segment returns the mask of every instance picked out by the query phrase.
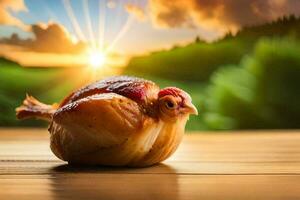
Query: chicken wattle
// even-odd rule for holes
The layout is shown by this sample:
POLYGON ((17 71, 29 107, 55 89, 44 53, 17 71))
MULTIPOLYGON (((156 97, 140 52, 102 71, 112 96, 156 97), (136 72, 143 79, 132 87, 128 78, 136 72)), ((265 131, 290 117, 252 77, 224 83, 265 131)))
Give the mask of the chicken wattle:
POLYGON ((59 104, 47 105, 40 102, 31 96, 27 96, 22 105, 16 109, 18 119, 35 118, 50 121, 49 129, 51 141, 50 146, 54 154, 59 158, 70 163, 88 165, 127 166, 149 166, 162 161, 169 157, 176 149, 181 141, 184 132, 185 126, 190 114, 197 114, 197 110, 191 102, 190 96, 182 90, 174 87, 165 88, 160 90, 156 84, 150 81, 138 78, 123 76, 118 76, 99 81, 84 87, 72 93, 68 96, 59 104))

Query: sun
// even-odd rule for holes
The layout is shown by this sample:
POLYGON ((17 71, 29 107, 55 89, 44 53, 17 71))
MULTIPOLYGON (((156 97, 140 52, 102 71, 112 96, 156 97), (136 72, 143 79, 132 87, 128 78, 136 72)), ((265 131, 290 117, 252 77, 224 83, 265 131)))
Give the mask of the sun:
POLYGON ((89 62, 90 66, 94 69, 98 69, 102 67, 105 64, 106 60, 106 56, 104 52, 98 51, 94 51, 89 54, 89 62))

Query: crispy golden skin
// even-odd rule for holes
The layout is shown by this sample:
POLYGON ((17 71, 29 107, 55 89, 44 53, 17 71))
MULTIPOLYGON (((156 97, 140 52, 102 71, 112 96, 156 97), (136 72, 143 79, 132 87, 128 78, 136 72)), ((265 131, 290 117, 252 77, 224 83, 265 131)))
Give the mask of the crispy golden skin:
POLYGON ((145 166, 154 164, 163 160, 176 149, 179 143, 173 141, 178 141, 176 131, 181 131, 183 134, 183 129, 178 130, 171 125, 166 126, 159 120, 145 117, 137 103, 125 97, 112 93, 104 93, 106 94, 93 95, 66 105, 56 111, 53 117, 53 121, 49 129, 51 136, 51 149, 58 157, 71 163, 92 165, 96 164, 122 166, 122 165, 137 166, 145 166), (165 134, 160 134, 163 129, 165 134), (154 152, 160 152, 159 154, 154 152))
POLYGON ((130 166, 149 166, 162 161, 169 157, 177 148, 181 141, 186 123, 190 114, 197 114, 197 110, 191 103, 191 98, 183 91, 177 88, 171 87, 160 90, 158 86, 152 82, 137 78, 120 76, 106 79, 86 86, 72 93, 68 96, 58 105, 46 105, 29 96, 24 100, 23 105, 16 109, 18 119, 24 119, 32 117, 48 121, 50 122, 49 130, 51 139, 50 146, 54 154, 59 158, 70 163, 85 165, 130 166))

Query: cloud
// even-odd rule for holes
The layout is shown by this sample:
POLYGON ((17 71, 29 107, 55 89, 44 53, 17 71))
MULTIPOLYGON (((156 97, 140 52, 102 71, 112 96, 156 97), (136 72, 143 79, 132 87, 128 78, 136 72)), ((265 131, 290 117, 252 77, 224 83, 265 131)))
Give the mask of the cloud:
POLYGON ((229 30, 234 31, 238 30, 241 27, 261 23, 263 23, 274 20, 281 16, 293 14, 298 15, 300 14, 300 0, 175 0, 171 1, 161 0, 149 0, 149 6, 151 18, 154 24, 159 27, 171 28, 182 27, 198 27, 225 32, 229 30))
POLYGON ((30 47, 36 51, 43 52, 65 53, 76 53, 81 52, 84 46, 80 43, 76 43, 73 41, 71 36, 63 26, 58 24, 52 23, 48 24, 50 25, 33 25, 32 27, 32 31, 35 36, 35 40, 32 43, 30 47))
POLYGON ((27 9, 23 0, 0 0, 0 25, 5 25, 16 26, 23 29, 24 30, 28 30, 29 26, 25 25, 21 20, 14 16, 13 16, 11 12, 26 11, 27 9))
POLYGON ((132 4, 126 4, 125 6, 125 10, 129 13, 136 17, 139 21, 145 21, 146 18, 145 11, 143 10, 144 9, 136 5, 132 4))
POLYGON ((73 38, 66 30, 63 26, 55 23, 51 23, 47 25, 40 24, 32 25, 31 30, 34 35, 34 39, 26 39, 24 40, 19 38, 18 34, 13 34, 10 38, 6 39, 2 39, 0 42, 3 43, 15 45, 25 47, 33 51, 39 52, 58 53, 81 53, 86 47, 86 45, 82 43, 76 43, 73 38))

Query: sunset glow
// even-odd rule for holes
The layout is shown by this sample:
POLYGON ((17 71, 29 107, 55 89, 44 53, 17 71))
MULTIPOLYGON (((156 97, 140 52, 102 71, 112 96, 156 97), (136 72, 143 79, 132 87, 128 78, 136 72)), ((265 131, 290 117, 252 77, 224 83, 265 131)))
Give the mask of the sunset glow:
POLYGON ((105 59, 105 64, 109 66, 125 66, 126 62, 120 62, 120 60, 128 60, 135 56, 147 55, 151 52, 170 49, 174 46, 184 46, 190 44, 197 37, 204 41, 213 42, 223 37, 226 33, 239 31, 243 26, 250 26, 273 21, 280 17, 292 15, 300 16, 299 1, 285 0, 287 1, 278 0, 262 1, 265 3, 253 2, 249 0, 244 2, 238 1, 231 1, 223 5, 222 1, 214 0, 210 4, 205 1, 183 0, 176 1, 170 7, 168 1, 158 0, 81 0, 77 1, 67 0, 45 0, 41 1, 31 0, 8 0, 0 1, 0 57, 6 57, 25 66, 50 67, 69 67, 90 65, 99 68, 105 59), (87 57, 85 53, 88 48, 98 49, 107 52, 105 56, 94 53, 87 57), (4 51, 7 46, 11 51, 4 51))
POLYGON ((103 67, 106 62, 106 56, 104 52, 98 51, 92 51, 89 55, 89 62, 90 66, 94 69, 98 69, 102 67, 103 67))

